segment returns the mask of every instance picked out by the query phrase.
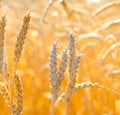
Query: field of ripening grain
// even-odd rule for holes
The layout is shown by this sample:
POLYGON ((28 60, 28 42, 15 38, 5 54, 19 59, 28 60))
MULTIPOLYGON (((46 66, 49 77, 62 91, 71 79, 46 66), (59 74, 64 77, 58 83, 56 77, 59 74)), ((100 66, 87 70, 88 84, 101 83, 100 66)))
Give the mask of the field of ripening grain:
POLYGON ((120 115, 120 0, 49 0, 0 0, 0 115, 120 115))

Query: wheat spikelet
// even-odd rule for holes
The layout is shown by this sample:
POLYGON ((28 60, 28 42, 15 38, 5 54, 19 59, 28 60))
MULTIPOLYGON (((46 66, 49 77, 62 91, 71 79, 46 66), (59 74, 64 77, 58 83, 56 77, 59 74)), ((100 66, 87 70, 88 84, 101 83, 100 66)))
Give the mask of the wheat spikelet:
POLYGON ((5 16, 3 16, 1 21, 0 22, 0 75, 4 70, 3 71, 4 67, 3 69, 4 66, 4 38, 5 40, 4 36, 5 30, 6 21, 5 16))
POLYGON ((93 15, 97 15, 101 13, 111 7, 118 5, 120 5, 120 1, 117 0, 117 1, 110 2, 104 5, 103 5, 99 8, 94 11, 92 15, 95 16, 93 15))
POLYGON ((21 80, 19 76, 19 75, 16 74, 14 78, 14 81, 16 93, 16 104, 15 102, 16 106, 16 110, 12 109, 15 111, 17 111, 13 113, 18 113, 15 115, 21 115, 22 114, 23 106, 23 90, 21 80))
MULTIPOLYGON (((9 82, 10 75, 8 67, 8 60, 6 56, 5 55, 4 62, 4 67, 5 77, 7 81, 8 82, 9 82)), ((8 84, 8 85, 9 85, 10 84, 8 84)))
POLYGON ((26 38, 26 35, 28 31, 30 20, 30 15, 29 14, 25 16, 23 20, 23 24, 21 29, 17 38, 17 41, 15 47, 15 59, 14 57, 15 63, 18 63, 21 56, 21 52, 23 48, 24 43, 26 38))

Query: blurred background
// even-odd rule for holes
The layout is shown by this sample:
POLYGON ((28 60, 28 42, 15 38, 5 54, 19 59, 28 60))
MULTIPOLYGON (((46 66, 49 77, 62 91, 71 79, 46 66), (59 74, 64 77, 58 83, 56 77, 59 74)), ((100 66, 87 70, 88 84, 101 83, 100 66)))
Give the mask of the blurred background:
MULTIPOLYGON (((74 31, 76 38, 76 45, 78 52, 85 54, 81 58, 77 76, 77 84, 86 81, 97 82, 104 86, 114 90, 115 91, 120 92, 120 52, 120 45, 119 41, 120 33, 120 1, 118 0, 58 0, 54 0, 50 8, 46 11, 49 4, 49 0, 1 0, 0 15, 6 15, 7 22, 5 35, 6 41, 6 55, 8 59, 9 63, 9 69, 11 74, 13 72, 14 52, 14 48, 16 39, 19 31, 22 24, 22 20, 25 15, 30 12, 31 18, 30 28, 27 37, 21 59, 19 64, 18 71, 21 76, 23 85, 24 95, 24 106, 23 115, 50 115, 51 97, 50 91, 49 72, 49 60, 51 48, 52 44, 56 41, 58 42, 58 62, 61 53, 64 47, 68 45, 68 36, 70 31, 74 31)), ((109 91, 98 89, 100 88, 86 88, 79 91, 73 94, 71 101, 70 108, 70 115, 88 115, 120 115, 120 97, 116 95, 109 91)), ((0 115, 8 115, 9 110, 2 96, 0 94, 0 115)), ((55 115, 63 115, 65 111, 65 101, 58 103, 55 107, 55 115)), ((66 72, 64 81, 63 81, 60 94, 64 91, 67 83, 68 77, 68 73, 66 72)))

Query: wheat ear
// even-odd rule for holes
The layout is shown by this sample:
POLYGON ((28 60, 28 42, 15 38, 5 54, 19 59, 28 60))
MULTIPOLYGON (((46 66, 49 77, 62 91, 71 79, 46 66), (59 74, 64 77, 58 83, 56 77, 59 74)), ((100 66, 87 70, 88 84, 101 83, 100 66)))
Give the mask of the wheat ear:
POLYGON ((57 89, 56 85, 57 83, 56 79, 57 75, 57 43, 54 43, 51 53, 50 60, 50 80, 51 84, 50 88, 52 95, 52 100, 51 111, 51 115, 54 115, 54 104, 57 97, 56 98, 57 93, 57 89))
POLYGON ((112 1, 114 2, 110 2, 104 5, 103 5, 99 8, 95 10, 92 14, 93 15, 97 15, 101 13, 111 7, 118 5, 120 5, 120 1, 112 1))
POLYGON ((3 73, 4 69, 3 71, 4 67, 3 69, 4 65, 4 38, 5 40, 4 34, 5 32, 6 20, 5 16, 3 16, 0 22, 0 74, 3 73))
POLYGON ((76 85, 73 91, 73 93, 81 89, 85 88, 96 87, 109 91, 114 94, 120 96, 120 93, 116 91, 111 89, 111 88, 106 87, 96 82, 95 83, 89 82, 83 82, 81 83, 76 85))
POLYGON ((14 57, 15 63, 18 63, 21 56, 21 54, 23 47, 26 37, 28 31, 30 20, 30 14, 28 14, 24 17, 23 22, 23 24, 21 29, 17 38, 17 41, 15 45, 15 59, 14 57))
POLYGON ((102 30, 106 30, 113 26, 120 24, 120 18, 110 21, 107 22, 103 24, 95 30, 92 32, 97 33, 98 33, 102 30))
MULTIPOLYGON (((4 84, 6 83, 1 83, 0 81, 0 93, 3 97, 8 107, 10 107, 10 93, 6 85, 4 84)), ((12 115, 15 115, 16 111, 15 112, 16 108, 15 102, 13 102, 12 108, 15 108, 12 110, 15 110, 11 112, 15 113, 12 115)))
POLYGON ((120 73, 120 69, 114 69, 116 70, 111 70, 111 71, 107 73, 107 76, 119 75, 120 73))
POLYGON ((72 96, 72 91, 74 88, 75 83, 76 81, 76 77, 77 69, 79 64, 80 56, 78 55, 76 56, 75 52, 76 54, 75 47, 75 38, 72 33, 71 35, 70 33, 69 44, 69 78, 66 91, 66 103, 69 103, 70 102, 71 94, 72 96))
POLYGON ((70 34, 69 41, 69 79, 67 85, 66 92, 63 94, 65 94, 66 108, 65 115, 69 115, 68 114, 69 105, 72 94, 72 92, 74 88, 76 81, 76 76, 78 65, 79 65, 80 55, 78 55, 76 54, 75 45, 75 36, 72 34, 70 34))
POLYGON ((64 50, 62 56, 61 55, 61 60, 59 68, 57 70, 57 45, 56 42, 53 46, 51 53, 50 60, 50 79, 51 85, 50 87, 52 95, 52 99, 51 114, 53 115, 54 113, 54 104, 58 96, 58 92, 59 94, 61 84, 64 78, 64 74, 67 66, 67 60, 68 56, 67 53, 67 49, 64 50))
POLYGON ((110 53, 111 52, 117 47, 120 47, 120 42, 116 42, 118 43, 112 44, 107 50, 106 49, 104 53, 102 53, 101 58, 99 64, 103 64, 103 63, 106 58, 110 53))
POLYGON ((3 97, 4 98, 7 105, 10 106, 10 95, 8 89, 5 84, 6 83, 1 83, 0 81, 0 93, 3 97))
POLYGON ((63 52, 62 57, 61 55, 61 60, 60 65, 58 71, 57 84, 58 92, 59 92, 61 84, 64 78, 64 74, 67 66, 68 57, 67 53, 67 49, 66 48, 63 52))
POLYGON ((14 81, 16 93, 16 111, 17 115, 22 115, 23 105, 23 89, 21 81, 20 76, 16 74, 14 78, 14 81))

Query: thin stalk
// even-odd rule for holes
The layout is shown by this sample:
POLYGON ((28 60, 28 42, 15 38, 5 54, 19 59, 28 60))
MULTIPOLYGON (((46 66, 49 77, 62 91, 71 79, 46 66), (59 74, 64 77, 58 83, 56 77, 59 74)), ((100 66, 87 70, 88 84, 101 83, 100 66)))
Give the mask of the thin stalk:
POLYGON ((52 98, 51 111, 51 115, 54 115, 54 110, 55 100, 55 96, 56 95, 52 94, 52 98))
POLYGON ((65 115, 68 115, 69 109, 69 102, 66 102, 66 104, 65 115))

